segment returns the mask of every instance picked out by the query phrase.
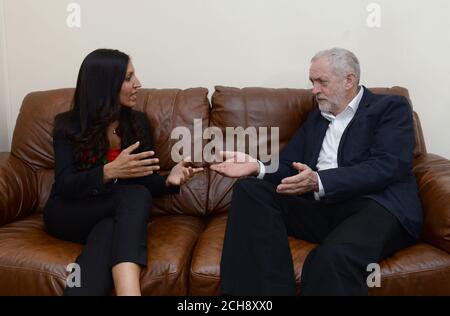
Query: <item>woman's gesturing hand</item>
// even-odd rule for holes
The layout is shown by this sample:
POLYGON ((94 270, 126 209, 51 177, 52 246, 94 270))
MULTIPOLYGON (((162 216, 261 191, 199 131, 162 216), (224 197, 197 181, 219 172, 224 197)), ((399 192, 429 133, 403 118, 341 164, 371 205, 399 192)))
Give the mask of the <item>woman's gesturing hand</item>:
POLYGON ((159 159, 155 158, 151 158, 156 154, 152 151, 149 151, 136 154, 132 154, 139 146, 140 142, 138 142, 123 150, 115 160, 109 163, 104 166, 104 182, 108 182, 114 179, 118 179, 137 178, 147 176, 152 174, 156 171, 160 169, 159 164, 159 159))
POLYGON ((190 157, 187 157, 174 166, 171 171, 166 181, 166 186, 179 186, 184 184, 191 179, 194 175, 198 173, 203 172, 204 168, 196 168, 192 167, 190 161, 190 157))

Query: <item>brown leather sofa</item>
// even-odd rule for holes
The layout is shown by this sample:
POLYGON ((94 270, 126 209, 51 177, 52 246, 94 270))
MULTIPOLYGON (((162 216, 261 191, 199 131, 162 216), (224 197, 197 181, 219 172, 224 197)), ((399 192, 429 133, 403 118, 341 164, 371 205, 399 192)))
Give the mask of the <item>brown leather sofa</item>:
MULTIPOLYGON (((74 261, 81 249, 80 245, 56 239, 46 233, 43 226, 42 211, 53 181, 53 159, 52 136, 53 120, 56 114, 69 109, 74 89, 62 89, 51 91, 31 93, 24 100, 15 128, 11 153, 0 153, 0 295, 61 295, 65 284, 66 266, 74 261)), ((179 195, 165 197, 155 200, 148 228, 148 266, 142 273, 142 291, 144 295, 219 295, 220 261, 227 216, 234 181, 207 170, 183 186, 179 195)), ((218 86, 209 104, 207 89, 168 90, 142 89, 139 94, 138 109, 146 112, 153 129, 154 141, 163 171, 169 170, 174 164, 170 158, 171 147, 177 141, 169 139, 172 129, 177 126, 186 126, 194 136, 193 119, 202 119, 203 127, 216 126, 223 129, 228 126, 276 126, 280 127, 280 148, 284 146, 315 105, 310 91, 301 89, 231 88, 218 86)), ((382 272, 381 287, 370 290, 371 295, 450 295, 450 163, 447 159, 427 153, 418 116, 414 113, 417 144, 415 150, 414 170, 419 185, 425 223, 423 239, 419 244, 399 252, 381 263, 382 272)), ((307 253, 316 245, 300 240, 289 238, 298 282, 307 253)), ((409 95, 406 89, 396 87, 373 89, 376 93, 409 95)), ((298 293, 302 289, 298 283, 298 293)))

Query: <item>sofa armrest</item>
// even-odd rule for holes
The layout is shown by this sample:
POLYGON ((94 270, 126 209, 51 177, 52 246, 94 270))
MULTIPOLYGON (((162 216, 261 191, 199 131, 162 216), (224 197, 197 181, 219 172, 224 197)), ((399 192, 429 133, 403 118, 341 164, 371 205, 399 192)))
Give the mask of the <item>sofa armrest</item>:
POLYGON ((416 176, 421 200, 424 213, 424 229, 423 236, 425 241, 437 247, 450 253, 450 161, 437 155, 431 154, 426 154, 418 156, 414 161, 414 172, 416 176))
POLYGON ((35 173, 24 163, 9 153, 0 153, 0 226, 4 225, 31 214, 36 209, 38 201, 37 198, 37 181, 35 173))

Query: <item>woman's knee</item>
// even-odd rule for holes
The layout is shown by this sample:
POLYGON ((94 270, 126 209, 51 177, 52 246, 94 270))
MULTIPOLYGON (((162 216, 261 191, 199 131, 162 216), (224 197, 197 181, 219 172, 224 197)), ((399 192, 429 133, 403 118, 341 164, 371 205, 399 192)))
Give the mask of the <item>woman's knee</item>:
POLYGON ((141 204, 145 205, 150 206, 152 201, 152 197, 150 192, 145 186, 141 185, 137 185, 131 184, 133 185, 120 185, 116 188, 115 193, 115 197, 118 201, 118 203, 126 203, 141 204))
POLYGON ((87 240, 88 244, 91 242, 101 243, 101 247, 104 248, 111 243, 112 238, 114 230, 114 225, 115 225, 113 217, 107 217, 96 224, 92 229, 89 235, 87 240))

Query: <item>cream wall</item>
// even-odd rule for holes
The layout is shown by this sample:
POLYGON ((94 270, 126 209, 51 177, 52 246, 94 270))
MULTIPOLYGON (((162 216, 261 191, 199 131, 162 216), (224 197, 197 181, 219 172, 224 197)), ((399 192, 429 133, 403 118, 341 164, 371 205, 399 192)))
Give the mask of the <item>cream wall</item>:
MULTIPOLYGON (((11 133, 23 97, 30 91, 74 86, 79 65, 87 53, 98 47, 118 48, 131 54, 144 87, 166 88, 204 86, 212 90, 215 85, 286 87, 309 87, 308 78, 309 60, 316 51, 334 46, 349 48, 359 56, 362 66, 362 80, 366 86, 382 86, 401 85, 409 88, 415 109, 421 118, 429 151, 450 158, 450 126, 447 122, 450 117, 450 94, 446 91, 450 84, 450 0, 381 0, 377 1, 349 0, 336 1, 328 0, 305 1, 301 0, 131 0, 127 1, 95 0, 0 0, 4 2, 6 34, 0 38, 2 47, 6 44, 7 67, 2 67, 0 78, 1 99, 0 120, 3 126, 10 110, 9 129, 11 133), (81 28, 69 28, 66 24, 67 4, 77 2, 81 7, 81 28), (370 28, 367 24, 367 7, 371 2, 381 6, 381 28, 370 28), (9 102, 5 103, 5 89, 10 92, 9 102), (5 87, 5 73, 10 87, 5 87)), ((4 141, 7 134, 4 127, 1 131, 1 149, 8 148, 4 141)))
POLYGON ((0 152, 4 152, 9 151, 9 136, 8 131, 12 128, 8 125, 12 121, 9 117, 9 113, 10 109, 8 95, 7 75, 6 70, 6 55, 5 36, 3 4, 3 0, 0 0, 0 152))

